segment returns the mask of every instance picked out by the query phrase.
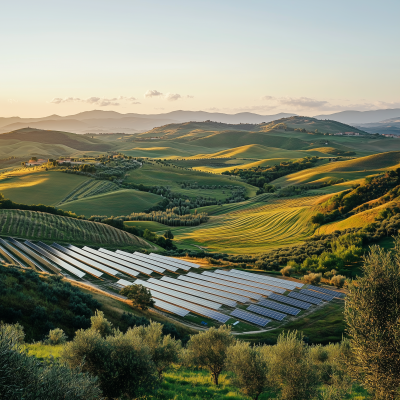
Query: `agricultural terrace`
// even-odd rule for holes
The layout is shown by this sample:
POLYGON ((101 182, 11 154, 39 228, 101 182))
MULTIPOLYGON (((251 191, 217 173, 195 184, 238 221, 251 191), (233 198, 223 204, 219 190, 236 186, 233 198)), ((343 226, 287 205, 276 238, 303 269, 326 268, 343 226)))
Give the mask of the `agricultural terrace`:
POLYGON ((151 248, 152 246, 142 239, 130 234, 126 232, 104 224, 45 213, 32 211, 0 209, 0 235, 39 240, 44 240, 48 241, 53 240, 65 242, 108 245, 131 246, 138 248, 151 248))
POLYGON ((67 195, 87 180, 87 177, 75 175, 68 175, 61 172, 49 171, 41 171, 21 170, 16 172, 12 172, 0 175, 0 192, 6 197, 17 203, 30 204, 44 204, 54 206, 64 199, 67 195))
POLYGON ((265 195, 261 195, 245 202, 220 206, 204 207, 211 214, 210 221, 196 228, 171 227, 179 245, 193 245, 203 247, 210 251, 216 252, 240 254, 262 253, 269 249, 300 243, 313 234, 313 228, 310 220, 320 196, 281 198, 265 195))

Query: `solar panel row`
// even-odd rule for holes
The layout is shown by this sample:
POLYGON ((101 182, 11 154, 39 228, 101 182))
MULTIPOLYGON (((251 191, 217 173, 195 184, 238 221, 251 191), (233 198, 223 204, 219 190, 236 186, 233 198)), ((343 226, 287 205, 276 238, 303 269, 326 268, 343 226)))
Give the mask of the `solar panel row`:
POLYGON ((257 304, 261 305, 268 308, 284 312, 284 313, 292 315, 297 315, 301 310, 296 308, 281 304, 270 300, 265 299, 261 299, 257 304))
POLYGON ((12 238, 8 238, 8 241, 12 243, 15 246, 22 250, 25 254, 29 256, 52 271, 56 273, 60 273, 60 268, 57 267, 52 264, 43 257, 40 256, 28 247, 23 244, 12 238))
POLYGON ((144 263, 150 268, 157 272, 162 273, 167 269, 167 270, 174 272, 178 269, 174 267, 170 267, 160 262, 149 259, 148 259, 141 253, 139 253, 135 252, 134 254, 119 250, 115 250, 117 255, 121 255, 127 257, 133 261, 134 262, 135 262, 139 261, 144 263))
POLYGON ((63 253, 94 268, 98 270, 106 273, 114 277, 119 272, 117 271, 89 258, 79 253, 75 252, 56 243, 53 243, 52 246, 53 247, 63 253))
POLYGON ((116 263, 121 261, 119 260, 123 260, 131 264, 133 269, 133 265, 141 266, 141 267, 146 269, 147 271, 151 271, 150 273, 148 272, 146 273, 149 275, 154 272, 153 271, 157 272, 162 273, 166 270, 164 268, 160 268, 155 266, 152 266, 147 263, 129 256, 127 256, 107 250, 108 249, 99 248, 99 252, 115 258, 116 263))
POLYGON ((22 267, 24 267, 23 265, 14 254, 6 248, 4 246, 0 245, 0 252, 10 263, 18 265, 22 267))
POLYGON ((237 318, 242 319, 244 320, 263 327, 267 325, 267 324, 272 321, 266 318, 260 317, 249 312, 238 309, 235 309, 230 315, 237 318))
POLYGON ((308 303, 281 295, 275 294, 273 294, 269 296, 269 299, 276 300, 276 301, 292 305, 296 307, 304 309, 307 309, 312 306, 310 305, 312 304, 308 303))
POLYGON ((246 276, 252 278, 252 279, 256 278, 258 282, 266 282, 271 285, 289 289, 290 291, 293 288, 305 286, 302 283, 294 282, 268 276, 260 275, 261 274, 250 273, 238 270, 231 270, 232 273, 241 275, 242 276, 246 276))
MULTIPOLYGON (((163 259, 157 257, 153 255, 147 255, 145 256, 156 261, 158 261, 171 266, 187 271, 191 269, 191 267, 175 262, 175 259, 166 257, 163 259)), ((136 254, 137 252, 133 253, 136 254)))
POLYGON ((323 302, 321 301, 323 300, 313 297, 304 295, 297 292, 290 292, 288 296, 305 302, 313 304, 318 305, 323 302))
POLYGON ((277 312, 266 308, 255 305, 251 305, 246 309, 248 310, 264 316, 272 318, 279 321, 283 320, 287 315, 282 313, 277 312))
POLYGON ((345 296, 343 293, 338 292, 331 290, 319 287, 311 285, 307 285, 309 286, 306 288, 310 289, 327 294, 332 296, 341 298, 345 296))
MULTIPOLYGON (((170 264, 167 264, 160 260, 155 260, 142 253, 138 252, 134 252, 133 254, 129 253, 126 253, 140 259, 144 261, 144 262, 148 262, 149 264, 157 266, 163 268, 172 272, 174 272, 178 271, 179 267, 175 266, 171 266, 170 264)), ((121 250, 117 250, 117 252, 120 251, 121 250)))
POLYGON ((173 261, 183 265, 186 266, 193 268, 199 268, 201 267, 197 264, 189 262, 183 260, 170 257, 162 256, 154 253, 150 253, 150 255, 161 259, 164 260, 173 260, 173 261))
POLYGON ((204 299, 212 301, 234 307, 236 306, 236 303, 227 299, 222 298, 222 297, 210 294, 190 288, 188 288, 178 285, 175 283, 170 283, 162 280, 151 278, 147 282, 153 283, 173 290, 193 295, 198 297, 204 299))
POLYGON ((207 276, 208 276, 219 280, 225 284, 231 286, 251 292, 258 293, 258 294, 267 296, 271 294, 272 292, 264 289, 260 289, 256 287, 247 285, 242 281, 238 279, 227 277, 223 275, 218 274, 206 271, 201 274, 207 276), (236 281, 238 282, 233 282, 236 281))
POLYGON ((117 265, 113 267, 132 276, 137 276, 141 272, 149 275, 152 271, 142 267, 117 258, 101 252, 86 246, 82 249, 92 254, 96 255, 106 260, 114 262, 117 265))
POLYGON ((53 262, 58 266, 56 267, 61 267, 62 271, 66 270, 73 275, 78 277, 80 278, 85 277, 86 273, 76 268, 64 261, 56 257, 42 248, 28 241, 25 241, 24 244, 25 244, 39 254, 45 257, 49 260, 53 262))
POLYGON ((226 286, 212 283, 208 281, 193 278, 186 275, 178 275, 178 281, 182 280, 182 281, 191 283, 195 285, 200 290, 211 288, 215 289, 222 292, 223 296, 237 301, 243 303, 250 301, 250 299, 241 294, 246 292, 240 290, 232 289, 226 286))
POLYGON ((140 284, 150 289, 151 290, 155 290, 162 293, 188 301, 201 306, 208 307, 214 309, 219 309, 222 305, 222 304, 207 300, 187 294, 182 292, 178 292, 175 290, 169 289, 159 285, 151 282, 138 279, 135 282, 135 284, 140 284))
POLYGON ((186 282, 182 280, 174 279, 165 276, 158 282, 165 282, 171 284, 176 285, 177 291, 180 288, 184 289, 187 293, 191 293, 197 296, 206 298, 217 301, 225 305, 232 307, 236 307, 237 303, 233 300, 224 297, 221 291, 199 286, 186 282), (207 297, 211 295, 213 297, 207 297))
POLYGON ((302 294, 321 299, 326 301, 330 301, 334 299, 334 296, 332 296, 325 294, 321 293, 306 289, 301 289, 300 292, 302 294))
POLYGON ((240 294, 247 297, 257 300, 263 297, 260 294, 254 293, 243 289, 244 286, 236 284, 232 282, 227 281, 213 277, 201 274, 196 274, 189 272, 187 275, 196 279, 197 279, 214 283, 225 286, 227 291, 230 291, 234 293, 240 294))
POLYGON ((68 256, 61 252, 47 245, 42 242, 38 242, 39 246, 55 256, 71 265, 72 265, 89 274, 95 277, 100 278, 103 274, 103 273, 81 262, 76 260, 69 256, 68 256))
POLYGON ((216 274, 223 276, 225 280, 226 279, 237 283, 243 283, 243 284, 263 289, 268 291, 280 293, 284 293, 286 290, 263 283, 257 282, 254 280, 250 280, 245 277, 240 276, 232 274, 230 271, 220 270, 215 270, 216 274))
POLYGON ((189 311, 171 304, 170 304, 158 299, 154 299, 155 303, 155 307, 160 308, 174 314, 184 317, 188 314, 189 314, 189 311))

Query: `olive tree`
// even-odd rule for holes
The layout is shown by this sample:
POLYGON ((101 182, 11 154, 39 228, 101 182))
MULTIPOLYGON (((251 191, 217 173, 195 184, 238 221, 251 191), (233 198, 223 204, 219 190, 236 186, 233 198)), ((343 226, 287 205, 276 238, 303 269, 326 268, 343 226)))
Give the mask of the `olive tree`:
POLYGON ((400 239, 396 237, 394 249, 387 251, 377 246, 371 246, 370 253, 366 256, 363 268, 363 275, 349 285, 344 314, 347 325, 347 331, 352 348, 353 358, 350 367, 354 375, 360 379, 365 387, 371 391, 376 399, 388 399, 396 396, 400 387, 400 254, 400 239))
POLYGON ((152 361, 154 363, 158 373, 159 379, 161 379, 164 372, 174 363, 178 362, 181 349, 181 344, 180 340, 176 340, 169 335, 163 336, 163 325, 156 322, 151 322, 149 326, 138 326, 128 330, 126 334, 129 337, 137 337, 149 348, 152 361))
POLYGON ((277 388, 281 388, 281 398, 287 400, 308 399, 312 399, 317 395, 320 382, 318 370, 311 357, 310 350, 303 340, 303 336, 296 331, 286 333, 282 333, 278 338, 277 343, 270 352, 269 357, 269 376, 277 388))
POLYGON ((227 368, 235 374, 235 383, 242 391, 246 395, 255 400, 257 400, 261 393, 271 388, 271 387, 268 377, 268 363, 266 358, 260 349, 261 348, 256 346, 252 347, 248 342, 237 341, 236 344, 228 348, 227 353, 227 368))
POLYGON ((132 301, 133 305, 140 308, 145 311, 146 310, 154 305, 154 301, 151 294, 150 290, 142 285, 130 285, 122 289, 120 293, 125 296, 132 301))
POLYGON ((209 370, 214 383, 218 386, 218 379, 220 374, 226 366, 227 351, 230 346, 234 344, 235 340, 231 334, 231 328, 223 325, 217 329, 212 327, 208 330, 195 335, 191 335, 187 345, 187 354, 186 354, 188 363, 203 367, 209 370))
POLYGON ((98 332, 103 337, 105 337, 109 335, 113 332, 113 328, 111 322, 110 322, 104 317, 104 313, 101 311, 96 310, 95 315, 91 317, 91 329, 92 329, 98 332))

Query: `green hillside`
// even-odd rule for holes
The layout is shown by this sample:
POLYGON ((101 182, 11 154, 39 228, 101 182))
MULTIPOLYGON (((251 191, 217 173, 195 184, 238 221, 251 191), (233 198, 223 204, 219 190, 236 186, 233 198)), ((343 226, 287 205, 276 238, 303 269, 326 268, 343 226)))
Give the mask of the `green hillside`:
POLYGON ((67 211, 71 211, 79 215, 84 215, 87 217, 94 215, 103 215, 112 216, 127 215, 133 212, 141 212, 154 206, 162 200, 161 196, 146 192, 129 189, 123 189, 118 191, 110 192, 73 201, 61 204, 61 208, 67 211))
POLYGON ((80 245, 87 244, 109 245, 122 247, 127 246, 146 249, 157 249, 142 239, 126 232, 104 224, 40 212, 20 210, 8 210, 0 209, 0 235, 5 236, 11 236, 36 240, 48 240, 60 242, 67 242, 76 243, 80 245))

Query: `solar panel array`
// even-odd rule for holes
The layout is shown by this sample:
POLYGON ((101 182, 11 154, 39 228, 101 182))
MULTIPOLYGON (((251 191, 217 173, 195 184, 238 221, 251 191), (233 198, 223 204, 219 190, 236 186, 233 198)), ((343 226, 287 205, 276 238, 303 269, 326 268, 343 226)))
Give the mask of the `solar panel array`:
POLYGON ((140 261, 146 263, 148 266, 150 268, 157 272, 162 273, 166 270, 165 269, 169 270, 173 272, 177 271, 178 268, 170 266, 165 265, 167 264, 150 259, 146 258, 142 253, 135 252, 134 254, 119 250, 116 250, 115 254, 122 255, 128 257, 134 261, 140 261))
MULTIPOLYGON (((196 313, 216 320, 222 323, 226 322, 231 318, 226 315, 216 311, 208 309, 204 307, 189 302, 158 291, 155 289, 149 288, 152 294, 153 298, 162 300, 169 303, 182 307, 188 310, 196 313)), ((132 282, 125 281, 121 279, 117 283, 123 286, 132 285, 132 282)), ((139 284, 143 284, 144 281, 136 280, 135 283, 139 284)))
POLYGON ((304 286, 304 284, 297 282, 284 280, 279 278, 275 278, 268 276, 252 273, 242 271, 238 270, 231 270, 232 273, 235 274, 242 276, 246 276, 255 280, 258 282, 265 282, 271 285, 288 289, 289 290, 293 290, 293 288, 300 288, 304 286))
POLYGON ((323 302, 321 301, 323 300, 313 297, 304 295, 297 292, 290 292, 288 296, 305 302, 313 304, 318 305, 323 302))
POLYGON ((261 305, 268 308, 284 312, 284 313, 292 315, 296 315, 301 311, 300 309, 281 304, 267 299, 261 299, 257 304, 261 305))
POLYGON ((12 263, 13 263, 22 267, 23 267, 23 265, 13 253, 1 245, 0 246, 0 253, 7 259, 12 263))
POLYGON ((276 301, 288 304, 304 309, 308 309, 311 305, 312 304, 308 303, 281 295, 275 294, 273 294, 269 296, 269 299, 276 300, 276 301))
POLYGON ((202 290, 210 288, 216 289, 222 293, 221 295, 223 296, 237 301, 243 303, 249 302, 250 300, 249 298, 239 294, 235 292, 242 293, 243 291, 232 289, 226 286, 221 285, 212 283, 208 281, 197 279, 186 275, 178 276, 178 281, 188 282, 192 284, 196 285, 198 290, 202 290))
POLYGON ((215 278, 220 280, 225 283, 224 284, 238 288, 244 290, 251 292, 258 293, 258 294, 267 296, 271 294, 272 292, 270 291, 245 284, 242 280, 230 277, 206 271, 201 274, 203 275, 215 278))
POLYGON ((248 310, 264 316, 272 318, 279 321, 282 321, 287 315, 276 311, 270 310, 266 308, 255 305, 251 305, 246 309, 248 310))
POLYGON ((212 300, 218 301, 223 304, 234 308, 237 304, 235 301, 225 297, 220 290, 219 291, 201 286, 197 286, 193 284, 186 282, 182 280, 174 279, 164 276, 161 280, 157 281, 161 284, 164 282, 175 285, 176 289, 179 290, 181 288, 185 291, 190 294, 191 293, 197 296, 201 297, 208 298, 212 300), (204 297, 211 295, 213 297, 204 297))
POLYGON ((244 320, 263 327, 267 325, 267 324, 272 321, 266 318, 260 317, 249 312, 238 309, 233 310, 230 315, 237 318, 242 319, 244 320))
POLYGON ((269 285, 265 283, 256 282, 256 280, 251 280, 241 276, 235 275, 230 271, 220 270, 215 270, 216 274, 220 275, 234 282, 241 283, 251 286, 274 292, 281 293, 283 293, 287 290, 276 287, 269 285))
POLYGON ((321 299, 326 301, 330 301, 334 299, 334 296, 332 296, 325 294, 321 293, 306 289, 301 289, 300 292, 302 294, 321 299))
POLYGON ((345 296, 343 293, 338 292, 331 290, 319 287, 311 285, 307 285, 309 286, 306 288, 310 289, 327 294, 332 296, 341 298, 345 296))
POLYGON ((147 282, 153 283, 173 290, 193 295, 202 298, 219 303, 233 307, 237 306, 235 302, 227 299, 222 298, 222 297, 196 290, 191 288, 187 288, 176 284, 176 282, 172 283, 157 279, 151 278, 147 282))

